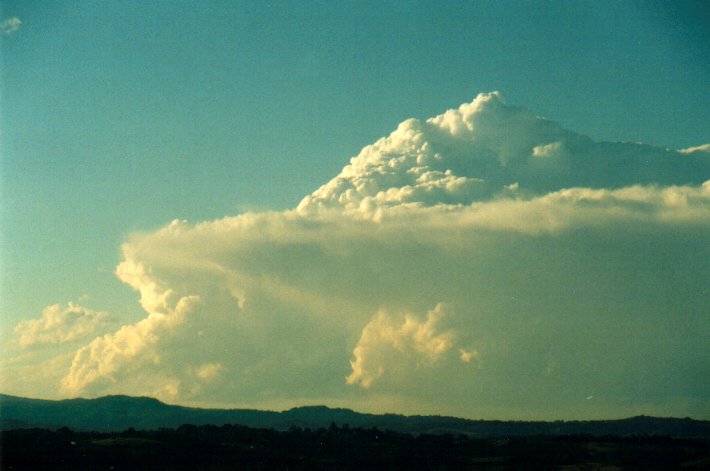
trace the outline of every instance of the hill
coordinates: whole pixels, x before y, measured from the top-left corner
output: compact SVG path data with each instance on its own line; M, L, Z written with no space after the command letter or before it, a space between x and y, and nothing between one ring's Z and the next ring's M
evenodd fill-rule
M487 437L549 435L576 435L583 434L599 436L661 435L679 437L710 437L710 422L684 418L661 418L642 416L616 420L572 421L504 421L476 420L439 416L408 416L393 414L365 414L342 408L330 408L323 406L303 406L280 412L248 409L207 409L170 405L149 397L109 396L94 399L40 400L0 394L0 427L4 430L28 428L44 428L55 429L66 427L76 430L104 432L121 431L131 428L142 430L177 427L184 424L209 425L237 424L249 427L287 430L294 427L315 429L328 427L332 424L364 428L374 428L414 434L441 434L448 433L463 434L473 437Z

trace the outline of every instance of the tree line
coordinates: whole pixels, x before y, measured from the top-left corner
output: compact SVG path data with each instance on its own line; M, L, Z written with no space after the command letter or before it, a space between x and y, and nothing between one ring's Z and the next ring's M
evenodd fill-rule
M390 469L453 470L476 469L546 469L559 466L588 465L618 466L622 469L706 469L710 463L710 438L673 438L666 436L603 436L581 435L478 438L460 434L411 434L373 428L338 426L333 423L330 427L314 429L295 427L285 431L234 425L183 425L174 429L138 430L130 428L122 432L97 432L75 431L66 427L54 430L36 428L6 431L1 433L2 469L13 470L123 470L127 469L216 470L239 469L251 470Z

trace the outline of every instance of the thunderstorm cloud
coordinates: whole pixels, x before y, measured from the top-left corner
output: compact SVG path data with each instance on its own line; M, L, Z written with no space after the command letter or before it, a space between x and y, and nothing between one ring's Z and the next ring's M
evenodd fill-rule
M710 156L707 145L678 151L634 143L595 142L521 108L508 105L498 93L490 93L426 121L407 119L393 133L364 148L332 179L288 211L251 213L195 224L177 220L156 232L132 235L122 246L123 260L115 271L119 279L138 291L145 318L87 342L65 361L60 386L64 395L147 394L171 401L263 407L323 403L375 411L390 410L496 418L605 417L639 413L706 416L710 406L710 291Z

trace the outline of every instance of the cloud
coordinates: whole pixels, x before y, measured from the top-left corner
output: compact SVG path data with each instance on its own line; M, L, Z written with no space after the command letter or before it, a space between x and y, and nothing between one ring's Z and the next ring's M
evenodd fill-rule
M195 369L195 375L202 379L206 380L214 378L222 372L223 368L219 363L207 363Z
M24 348L47 344L60 344L74 342L93 334L106 327L111 318L109 313L95 311L70 302L66 308L57 304L46 307L42 312L40 318L22 321L14 329L17 338L14 345Z
M680 150L679 152L686 154L691 154L697 152L699 152L710 153L710 144L704 144L704 145L693 147L688 148Z
M506 105L499 93L480 94L474 101L423 122L413 119L406 120L390 135L365 148L333 179L304 199L297 208L304 214L328 208L339 208L351 211L406 204L415 205L463 204L494 199L506 195L515 184L520 192L539 195L569 187L614 188L641 184L671 185L702 184L710 172L710 156L703 152L691 152L704 146L679 152L639 144L595 142L588 138L563 129L558 124L535 115L526 109Z
M467 350L462 348L458 350L460 355L459 357L462 362L467 363L471 362L471 361L479 358L480 357L479 353L475 350Z
M386 369L385 364L391 362L393 352L405 356L413 356L425 362L433 365L445 353L451 349L454 343L455 333L450 331L439 332L438 326L439 322L445 315L445 308L439 303L434 309L428 312L425 320L421 321L416 317L408 313L393 316L385 311L379 311L365 327L359 340L353 352L355 359L351 363L352 373L346 378L347 384L359 384L365 388L369 388L376 379L383 375ZM394 364L401 363L402 359L397 359Z
M96 388L109 386L118 382L114 375L118 372L124 375L134 372L139 375L142 370L148 370L152 366L161 366L161 354L151 347L183 321L185 314L199 298L192 296L180 298L171 309L165 309L165 303L171 292L161 293L158 300L151 299L154 288L152 282L148 282L148 287L143 289L142 303L146 309L150 309L148 317L134 324L125 325L117 332L99 337L77 351L68 374L62 379L61 388L67 395L79 395L90 383ZM161 376L157 376L172 386L166 388L159 387L145 392L174 399L177 394L177 386L173 386L174 381L167 381Z
M0 31L4 35L10 35L16 32L20 27L22 23L18 17L13 17L3 20L0 24Z
M667 187L637 186L614 190L573 188L529 199L505 199L459 206L381 208L377 219L327 211L308 217L296 212L250 214L194 225L178 221L155 233L136 235L123 246L124 258L116 273L141 292L147 318L96 340L79 350L63 383L65 394L100 394L117 391L157 395L165 399L258 405L264 401L351 399L352 404L369 404L368 394L403 395L405 400L431 401L457 414L482 415L504 404L508 414L604 415L629 401L648 397L656 412L663 412L673 398L686 398L698 410L707 405L705 374L708 344L705 332L707 301L702 280L710 265L710 185ZM590 389L606 391L608 400L596 411L576 403L574 397L587 397ZM441 300L453 306L451 315L441 306L420 318ZM207 374L212 363L228 374Z
M115 271L119 279L139 292L146 318L89 341L77 351L61 382L64 395L148 394L172 401L274 408L307 403L345 404L362 410L442 413L495 418L582 418L645 414L708 416L710 393L707 275L710 269L710 166L705 152L682 153L639 144L597 143L518 107L508 106L498 94L483 94L468 104L425 121L406 120L389 136L365 148L335 177L289 211L249 213L196 224L177 220L160 230L131 236L122 246L123 260Z
M68 370L74 354L71 350L63 353L49 352L33 349L12 357L8 356L0 359L0 370L3 381L3 393L27 397L35 397L56 398L57 387Z
M562 152L563 148L563 144L559 141L548 144L543 145L539 145L533 148L533 156L541 158L549 158L558 155Z

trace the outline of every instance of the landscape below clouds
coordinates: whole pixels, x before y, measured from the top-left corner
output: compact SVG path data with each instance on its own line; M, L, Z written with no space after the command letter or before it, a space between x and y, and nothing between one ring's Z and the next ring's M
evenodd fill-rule
M490 93L426 121L407 119L391 134L364 148L337 176L304 198L294 210L250 213L199 223L176 220L158 231L133 234L124 242L116 276L139 293L145 318L116 327L122 313L98 313L75 304L49 307L38 320L18 324L14 358L3 363L2 377L23 377L24 381L5 384L6 393L33 396L38 384L53 381L61 396L146 395L174 403L281 409L315 402L373 412L389 411L503 419L607 418L643 415L710 417L710 283L710 145L675 151L636 143L595 142Z

